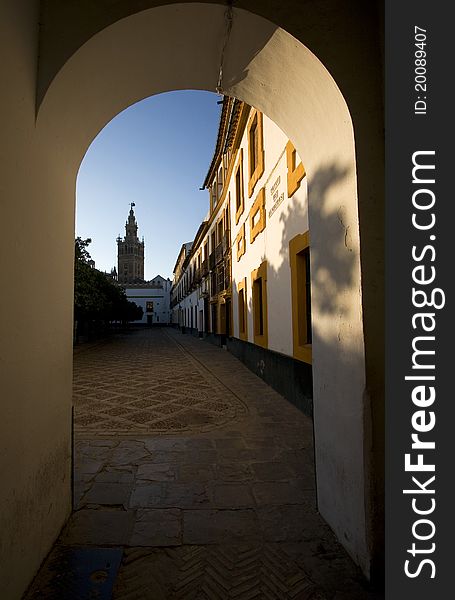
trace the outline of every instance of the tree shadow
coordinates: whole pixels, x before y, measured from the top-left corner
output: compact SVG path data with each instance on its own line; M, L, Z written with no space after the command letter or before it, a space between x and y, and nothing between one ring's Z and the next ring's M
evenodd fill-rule
M351 329L358 334L359 312L348 301L361 291L356 288L358 256L353 247L350 229L346 222L344 205L335 205L333 200L337 185L350 175L349 169L333 164L318 170L307 184L307 177L300 182L302 190L309 184L310 212L311 299L312 312L315 316L312 325L312 349L317 349L318 379L315 383L319 391L339 387L337 402L350 402L347 390L349 380L363 390L362 378L364 373L363 352L358 335L351 335ZM264 350L255 344L244 345L236 351L253 371L309 416L313 416L313 365L293 358L293 336L290 255L289 243L294 237L308 231L308 202L297 201L297 195L285 200L286 206L266 218L270 221L278 219L280 224L269 222L262 235L269 235L273 246L273 236L280 236L277 261L276 252L264 251L257 266L267 259L267 294L268 350ZM253 303L252 294L248 294L248 328L254 327ZM288 344L287 351L280 343ZM357 324L352 323L357 314Z
M312 322L314 341L318 344L324 343L330 345L331 336L327 334L326 327L320 328L320 322L328 323L328 319L334 319L338 322L349 319L350 306L346 299L355 285L358 256L353 247L350 226L345 224L345 207L341 204L334 209L329 206L330 197L337 185L349 175L349 169L334 164L320 169L313 175L308 183L308 195L311 203L309 228L311 267L311 295L312 311L319 317ZM281 263L277 269L269 262L267 275L269 288L279 288L290 285L289 243L296 235L305 233L307 220L307 207L292 197L287 207L280 215L279 220L282 225L280 255ZM340 360L347 360L347 356L340 356ZM306 177L301 185L307 185Z

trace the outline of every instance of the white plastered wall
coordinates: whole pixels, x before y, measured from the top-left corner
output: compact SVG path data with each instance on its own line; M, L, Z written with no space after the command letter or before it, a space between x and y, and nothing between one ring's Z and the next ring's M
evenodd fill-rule
M163 288L126 288L125 292L128 300L133 302L138 306L142 307L143 311L142 319L134 321L132 322L138 324L140 323L147 324L149 315L153 315L153 322L164 324L168 322L169 308L169 290L166 289L166 282L163 282ZM149 301L153 302L153 312L147 312L147 302Z
M288 139L276 124L264 115L263 120L264 172L256 184L251 197L248 196L248 147L247 130L246 128L239 147L243 152L244 210L237 223L235 223L235 178L231 177L229 188L231 199L230 213L231 217L233 296L233 314L234 336L239 337L237 285L247 279L246 298L248 309L248 342L254 342L252 300L251 273L260 266L263 261L267 260L268 349L290 356L293 355L292 317L291 308L291 277L289 263L289 242L294 236L308 231L307 188L305 178L298 189L289 199L287 188L287 169L286 146ZM251 244L249 213L259 191L263 186L265 190L266 227ZM243 224L245 227L245 254L237 260L236 238ZM283 197L280 203L275 206L276 199ZM297 154L296 165L301 161Z

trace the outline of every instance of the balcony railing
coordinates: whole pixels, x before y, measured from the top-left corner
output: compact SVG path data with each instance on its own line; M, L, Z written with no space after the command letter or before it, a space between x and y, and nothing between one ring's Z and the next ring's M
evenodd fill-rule
M208 275L209 270L208 265L208 261L206 260L204 260L201 265L201 277L204 277Z
M224 235L222 240L223 254L227 254L230 250L230 230L227 230Z
M215 264L219 264L222 261L223 257L223 243L221 242L215 249Z
M224 291L225 275L224 269L220 269L217 274L217 285L218 293Z
M231 288L231 277L229 271L226 271L224 277L224 291L229 291Z
M218 294L223 293L229 292L231 285L230 268L221 267L212 273L210 279L210 295L212 298L217 296Z

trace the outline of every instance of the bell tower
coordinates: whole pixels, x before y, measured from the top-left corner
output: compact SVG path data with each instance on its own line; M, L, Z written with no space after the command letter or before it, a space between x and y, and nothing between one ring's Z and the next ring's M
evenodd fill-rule
M136 203L131 203L128 218L125 225L125 236L123 241L119 235L117 239L118 251L118 282L122 284L135 284L144 282L144 251L145 247L144 240L140 241L137 235L138 228L133 209Z

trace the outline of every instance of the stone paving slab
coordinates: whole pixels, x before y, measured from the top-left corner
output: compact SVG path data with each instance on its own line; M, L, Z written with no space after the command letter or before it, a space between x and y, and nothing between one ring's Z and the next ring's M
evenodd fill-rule
M180 509L141 509L137 511L132 535L129 541L129 546L136 546L157 547L162 546L166 547L182 545L182 518Z
M81 504L88 505L121 505L127 508L133 487L133 483L101 482L95 481L81 500Z
M257 540L262 538L258 518L256 512L250 508L235 510L188 510L183 512L183 544L221 544L227 540L230 542L241 540Z
M109 510L108 507L104 507L98 510L94 509L80 510L75 512L71 517L60 538L60 543L64 545L120 546L128 545L135 520L135 515L134 511Z

